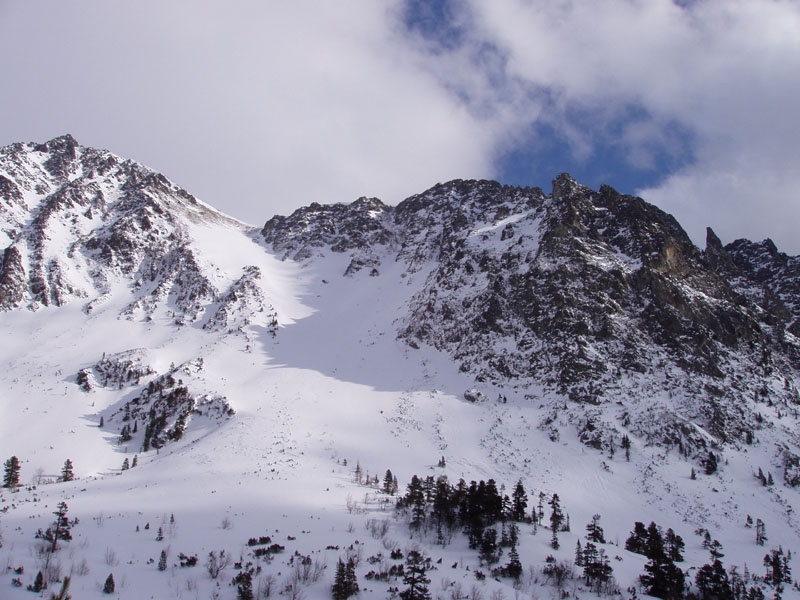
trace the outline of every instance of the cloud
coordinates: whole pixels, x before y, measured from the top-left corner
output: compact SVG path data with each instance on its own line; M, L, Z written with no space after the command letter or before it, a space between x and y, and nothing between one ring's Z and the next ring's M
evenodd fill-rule
M715 225L723 239L746 235L759 239L771 234L783 248L799 251L800 245L788 223L800 223L800 169L800 103L800 4L792 1L712 0L678 4L670 0L608 0L601 2L572 2L549 0L496 0L490 3L469 0L465 5L472 12L475 39L490 40L505 60L504 87L546 90L552 100L539 108L541 118L568 140L576 157L584 161L608 145L624 146L629 163L636 167L661 169L662 180L640 192L683 221L696 241L703 242L704 225ZM671 170L656 162L664 159L679 166ZM626 116L633 107L638 116L635 120Z
M536 162L555 172L530 171L530 177L549 177L576 166L629 192L635 191L676 215L699 244L706 224L714 227L722 239L774 237L780 248L800 253L800 245L789 224L800 222L800 110L800 4L793 0L604 0L592 3L561 0L449 0L433 4L417 0L267 3L248 0L224 4L207 0L113 2L90 0L58 3L30 0L0 4L0 57L4 76L0 108L6 116L0 143L46 139L70 131L84 144L107 148L156 168L206 201L254 225L311 201L336 202L373 194L392 204L437 182L453 178L497 177ZM513 180L547 188L546 181L525 181L526 170ZM620 172L644 176L620 178Z
M194 1L116 3L94 0L71 3L25 2L10 8L0 24L0 36L7 90L0 103L4 113L19 116L4 132L4 142L42 140L69 131L83 144L105 147L161 170L204 200L247 221L259 224L277 212L287 212L312 201L327 202L350 201L361 195L376 195L395 203L445 178L491 176L491 136L484 124L419 65L420 55L408 42L397 20L398 5L356 2L223 3Z

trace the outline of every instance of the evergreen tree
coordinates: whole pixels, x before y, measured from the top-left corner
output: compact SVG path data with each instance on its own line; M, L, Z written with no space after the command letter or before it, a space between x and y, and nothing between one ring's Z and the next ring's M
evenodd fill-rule
M631 444L630 440L627 435L623 435L621 443L622 448L625 450L626 461L630 461L630 454Z
M552 533L551 545L554 549L558 549L559 545L557 537L557 533L564 521L564 517L560 507L560 500L557 494L554 494L550 502L551 510L550 520Z
M20 475L21 467L19 459L15 456L11 456L4 464L4 472L3 487L8 488L13 488L18 486L20 481Z
M249 571L242 571L236 578L235 580L237 584L237 600L254 600L254 596L252 582L252 573Z
M430 600L431 596L428 587L430 580L426 574L427 569L425 559L417 550L413 550L408 553L406 560L406 566L403 581L408 587L399 594L402 600Z
M716 456L713 452L710 452L704 462L705 471L706 475L710 475L714 474L717 470L718 466L718 460Z
M497 542L497 530L493 528L490 528L484 531L480 545L480 552L479 554L481 562L485 562L488 566L497 563L499 559L499 550Z
M160 526L157 533L156 540L157 541L164 541L163 528Z
M165 571L167 568L167 555L166 550L162 550L160 556L160 558L158 564L158 570L161 571Z
M61 480L65 482L74 481L74 476L73 464L70 459L66 459L61 472Z
M603 528L599 526L600 514L594 514L591 521L586 527L587 532L586 539L596 543L605 543Z
M42 591L47 587L44 580L44 576L41 570L36 574L37 575L32 586L29 586L28 590L33 592L38 593Z
M124 470L128 470L130 467L129 459L126 457L123 462L121 470L124 471Z
M683 557L682 553L685 548L685 544L681 537L670 528L669 527L664 537L664 547L667 557L673 562L683 562Z
M138 466L138 455L135 454L131 463L130 467L133 468L137 466Z
M645 554L647 545L647 541L648 535L647 530L642 522L635 522L634 530L625 542L625 550L639 554Z
M733 596L729 581L728 575L723 566L720 560L716 559L711 565L707 564L703 565L698 571L695 578L695 582L701 595L702 600L732 600Z
M665 555L664 546L664 541L659 527L653 522L651 522L647 529L647 538L644 555L650 559L655 559L659 560Z
M580 540L579 538L576 543L576 546L574 562L575 566L581 567L584 565L583 560L583 551Z
M109 574L105 582L103 589L103 593L108 594L113 594L115 591L115 582L113 576L113 574Z
M513 543L509 552L509 562L504 569L505 573L516 580L522 575L523 570L517 549L516 548L516 544Z
M528 503L528 498L521 479L516 484L512 497L511 514L511 519L515 521L521 522L526 520L526 511Z
M67 516L68 505L62 500L57 506L57 510L53 513L56 517L54 523L46 531L38 530L35 537L46 541L50 543L49 552L55 552L57 549L58 540L67 541L72 540L70 529L71 525Z
M407 492L404 499L406 506L411 507L412 518L409 526L413 529L417 529L424 523L425 517L425 495L423 490L422 483L418 476L414 475L407 487Z
M756 542L758 545L763 546L765 541L768 539L766 535L765 524L760 518L756 518Z
M350 595L355 595L359 593L359 587L357 582L357 578L355 570L355 558L349 557L345 567L345 577L346 589Z
M337 568L334 581L332 588L332 596L334 600L345 600L351 596L357 594L359 590L356 579L354 561L351 557L346 564L340 558L337 564Z
M586 584L591 587L595 587L596 591L599 592L603 584L607 582L611 577L613 570L603 548L599 549L591 542L587 542L584 552L583 558L584 576L586 579Z
M685 576L682 570L674 565L672 561L665 557L661 559L651 559L645 566L645 573L639 577L646 593L653 596L667 600L678 600L684 597Z
M777 586L784 582L788 583L792 583L791 570L788 563L790 557L784 554L780 546L778 549L772 549L770 553L766 554L764 557L763 563L766 568L766 573L764 581L774 586Z
M391 470L387 469L383 482L383 490L385 494L394 495L393 481L394 483L394 477Z

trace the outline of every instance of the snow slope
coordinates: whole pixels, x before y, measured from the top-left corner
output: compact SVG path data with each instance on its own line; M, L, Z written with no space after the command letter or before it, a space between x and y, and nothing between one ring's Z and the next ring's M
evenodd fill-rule
M195 273L212 288L194 320L176 307L182 291L174 287L147 310L125 312L138 292L131 280L108 271L105 289L84 286L86 293L62 304L0 312L4 343L0 348L0 459L16 455L22 461L21 488L0 490L0 599L25 598L39 569L52 577L48 593L59 589L56 580L72 573L72 598L101 597L105 578L113 572L117 598L236 598L233 563L214 580L204 565L210 552L224 551L236 562L258 565L253 588L271 596L328 598L338 558L359 554L358 577L362 598L388 598L390 585L404 589L402 578L385 583L366 578L394 550L420 549L433 560L430 589L434 598L556 597L560 592L542 571L547 555L569 561L590 517L600 513L618 589L626 599L636 587L646 559L623 549L635 521L671 527L685 539L688 576L709 559L697 530L706 529L724 545L725 563L763 575L762 558L769 547L798 550L797 490L779 483L766 488L752 475L759 466L777 475L775 448L766 428L763 442L726 452L718 473L690 478L693 463L674 449L634 438L629 462L620 448L596 450L581 442L575 423L592 413L532 381L477 381L447 354L422 343L415 349L396 337L412 299L422 291L436 265L430 258L411 269L395 256L391 238L381 237L387 252L376 250L378 277L367 269L347 270L362 250L333 251L324 245L299 262L279 260L253 229L222 217L209 218L205 208L203 218L179 217L174 225L188 241ZM559 495L573 530L560 534L561 548L552 550L549 530L522 524L519 551L525 574L516 585L511 579L476 578L476 571L489 572L461 535L445 547L436 545L434 532L411 534L404 517L393 510L394 498L356 481L355 467L382 481L387 468L398 477L401 495L412 475L446 475L452 483L493 478L509 492L521 479L533 508L540 492ZM120 441L125 407L154 401L143 390L170 376L196 400L182 438L143 452L144 415L132 440ZM73 539L51 555L41 552L34 532L50 525L57 502L64 500L74 520ZM267 536L286 548L270 560L253 558L249 538ZM524 218L514 213L497 222L485 221L470 239L495 234L509 225L521 228ZM767 523L768 547L756 546L754 530L744 526L748 514ZM563 589L580 597L589 597L578 569ZM64 460L74 462L76 481L57 482ZM604 406L601 420L622 418L625 406ZM199 557L196 567L180 567L179 554ZM88 372L89 391L77 383L80 370ZM156 568L163 549L169 560L165 572ZM482 401L466 400L467 390L478 390ZM670 403L667 392L654 392L656 402ZM123 471L123 461L135 458L138 466ZM788 584L783 597L800 597ZM310 557L305 572L298 554ZM25 226L20 211L16 228Z

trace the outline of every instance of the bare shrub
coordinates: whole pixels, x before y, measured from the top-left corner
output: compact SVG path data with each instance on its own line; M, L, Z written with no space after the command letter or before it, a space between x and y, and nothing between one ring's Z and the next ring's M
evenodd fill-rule
M107 547L105 553L105 563L110 566L115 566L119 564L118 558L114 549L110 547Z
M271 573L259 578L256 591L256 600L265 600L271 597L276 581L276 576Z
M468 600L483 600L483 593L481 589L477 585L473 584L468 595Z
M399 544L396 540L385 538L383 538L382 543L384 549L390 552L397 550L399 548Z
M90 571L89 565L87 560L84 556L79 563L73 563L71 570L71 575L84 576L88 575Z
M366 523L366 527L370 534L375 539L381 539L385 537L389 531L390 525L388 519L381 520L373 519L369 519Z
M343 562L347 563L350 560L352 560L355 567L358 567L362 559L362 548L360 544L352 545L345 550L345 559Z
M224 549L218 552L212 551L209 554L206 564L207 570L212 579L216 579L222 571L230 565L231 559Z
M46 564L43 573L45 578L48 583L60 582L62 579L62 565L61 561L57 559L58 560L49 560Z

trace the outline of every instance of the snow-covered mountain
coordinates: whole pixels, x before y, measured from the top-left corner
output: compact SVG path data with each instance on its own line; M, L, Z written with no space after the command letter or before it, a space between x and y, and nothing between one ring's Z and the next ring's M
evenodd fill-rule
M22 597L40 568L54 580L72 571L72 597L100 594L108 572L115 573L117 597L237 597L229 578L255 560L254 582L290 596L329 597L336 562L349 546L370 554L414 546L442 560L432 586L434 596L556 593L544 559L573 560L575 543L593 514L602 515L619 590L637 586L646 559L622 548L635 520L677 530L687 542L687 584L706 559L704 531L724 544L729 563L761 575L765 548L756 544L747 516L766 523L770 546L795 549L800 529L793 507L799 498L800 258L781 254L771 241L722 243L709 228L706 250L696 248L673 217L638 198L584 187L565 174L554 179L552 193L485 181L449 181L391 207L366 197L349 204L314 205L271 219L259 230L226 217L152 170L63 136L42 144L17 144L0 149L0 318L6 342L0 351L0 458L19 457L23 487L2 493L0 597ZM381 477L389 468L404 487L413 474L524 484L531 497L559 495L574 524L557 551L542 534L522 537L518 550L527 575L515 584L506 578L475 579L481 563L464 539L437 546L435 532L414 532L387 507L395 499L354 479ZM81 522L58 553L37 552L36 530L47 525L60 499ZM215 580L203 567L181 567L178 555L206 557L224 550L242 566ZM357 570L366 597L388 597L403 578L365 582L368 555ZM255 555L247 540L269 535L289 549L284 558ZM295 562L319 566L319 577L297 581ZM74 465L76 480L56 482L66 458ZM162 574L154 565L163 549L171 566Z

